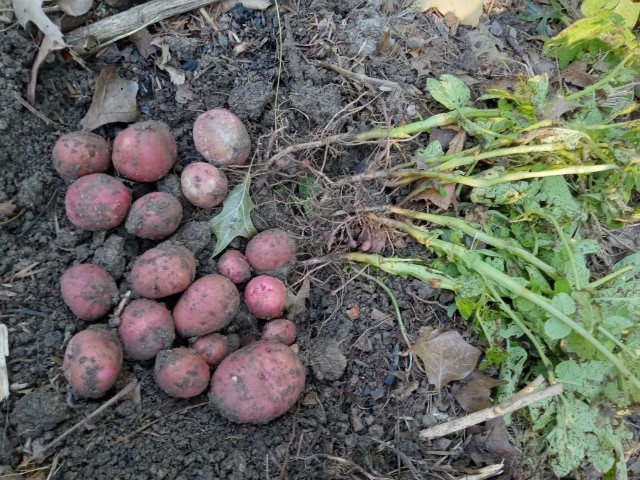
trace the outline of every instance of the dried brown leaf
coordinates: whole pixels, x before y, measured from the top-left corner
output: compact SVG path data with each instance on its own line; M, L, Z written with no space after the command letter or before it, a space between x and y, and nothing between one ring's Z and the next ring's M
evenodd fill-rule
M367 222L363 222L361 233L358 238L358 242L360 243L360 250L365 252L380 253L382 252L386 244L387 236L384 230L378 226Z
M486 422L483 433L472 436L469 446L470 455L473 460L479 464L491 464L505 459L510 460L516 456L517 452L510 441L509 436L503 417L497 417Z
M102 70L97 79L91 105L86 115L80 122L83 130L93 130L103 125L118 122L128 123L133 122L138 118L139 114L136 101L138 86L137 82L124 79L119 76L115 67L109 66Z
M357 320L360 316L360 309L358 305L356 304L353 304L349 305L346 311L347 317L351 320Z
M446 0L416 0L411 7L417 11L423 12L433 8L437 9L440 13L444 15L448 12L452 12L460 20L460 24L474 27L478 26L479 21L483 11L483 0L460 0L456 1Z
M441 189L431 188L426 189L415 197L416 200L423 200L428 203L430 203L446 211L451 205L456 203L455 192L456 184L444 184Z
M156 52L152 44L152 39L151 35L148 30L144 28L130 35L129 39L134 45L137 49L140 54L145 58L147 58Z
M48 36L44 36L40 44L38 52L31 69L31 75L27 90L26 96L28 103L35 106L35 94L39 69L42 63L51 52L64 48L64 46L60 44L50 37Z
M492 405L491 398L491 389L507 382L496 379L483 374L476 370L474 370L469 377L468 381L454 397L464 410L471 413L488 407Z
M287 313L287 318L291 320L297 316L306 312L306 300L309 296L310 292L310 281L308 277L303 280L303 281L296 295L287 289L286 307Z
M243 7L251 10L264 10L271 6L272 1L268 0L224 0L222 3L222 10L225 12L231 10L241 2Z
M235 56L239 55L243 53L249 49L251 45L249 42L245 41L242 42L234 46L233 51L233 55Z
M63 35L59 27L43 12L41 0L13 0L13 6L14 12L21 26L25 29L30 21L33 23L48 37L60 44L66 46Z
M88 12L91 8L94 0L56 0L56 2L63 12L69 15L74 16L79 16L83 15Z
M449 147L447 151L447 155L452 154L458 153L464 149L464 144L467 135L465 130L460 129L451 141Z
M468 376L475 368L481 352L475 347L467 343L457 331L447 331L434 337L434 331L423 335L412 345L411 350L422 362L428 379L438 390L451 381L460 380Z
M560 75L566 83L569 83L578 87L584 88L595 83L596 79L586 71L587 66L587 62L576 62L574 61L565 68L560 71Z

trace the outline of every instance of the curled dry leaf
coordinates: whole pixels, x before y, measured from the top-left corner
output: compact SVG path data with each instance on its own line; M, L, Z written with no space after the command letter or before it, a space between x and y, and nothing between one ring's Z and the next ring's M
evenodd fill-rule
M144 28L133 33L129 36L129 40L134 44L140 54L145 58L147 58L156 52L155 48L152 45L152 38L147 28Z
M29 22L33 23L48 37L65 47L66 45L63 35L59 27L43 12L41 0L13 0L13 9L18 20L21 26L26 29Z
M289 289L287 289L286 298L286 304L285 308L287 312L287 319L292 320L297 316L306 312L306 301L310 293L310 281L308 277L303 280L303 281L296 295Z
M415 200L423 200L428 203L431 203L437 207L446 210L452 205L456 204L455 192L456 184L444 184L441 189L431 188L433 187L427 188L422 192L415 196Z
M483 374L476 370L474 370L469 377L468 381L454 397L464 410L471 413L491 406L491 389L498 386L507 383L503 380L495 379L489 376Z
M137 82L120 78L115 67L110 66L103 69L97 79L92 102L88 112L80 122L83 130L93 130L103 125L116 122L129 123L134 122L139 116L136 100L138 86Z
M31 69L31 75L27 90L26 97L29 104L34 106L35 102L35 96L39 69L42 63L51 52L62 49L65 47L48 36L44 36L40 44L38 52Z
M451 381L460 380L469 375L475 368L481 352L475 347L467 343L457 331L425 331L411 347L412 352L422 361L429 382L435 386L438 390Z
M94 0L56 0L57 5L59 6L62 11L69 15L74 16L79 16L83 15L88 12L91 8Z
M171 58L170 48L168 44L161 39L150 41L150 45L155 45L161 48L162 53L155 61L156 66L162 70L166 71L169 75L172 83L178 86L184 84L186 80L186 76L184 72L168 64Z

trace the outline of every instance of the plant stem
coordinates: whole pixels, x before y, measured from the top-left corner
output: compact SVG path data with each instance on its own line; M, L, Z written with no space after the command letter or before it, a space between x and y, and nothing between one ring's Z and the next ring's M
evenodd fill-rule
M510 291L515 295L530 301L544 310L551 316L561 321L582 337L595 348L621 372L636 388L640 388L640 380L611 352L590 333L578 323L557 309L545 298L529 290L509 276L483 261L480 256L467 250L463 246L456 245L431 237L428 232L409 224L402 222L381 217L375 217L380 223L405 232L427 247L444 252L451 257L455 258L464 263L466 267L495 282L502 287Z
M412 345L405 327L399 307L396 299L392 291L378 278L363 272L360 272L360 276L362 276L372 281L382 288L386 292L390 299L394 308L400 331L407 346L410 349Z
M598 288L603 285L613 280L614 280L620 276L625 274L634 269L634 266L630 265L613 272L607 275L588 284L585 289L589 290L593 290Z
M457 122L461 116L472 118L482 118L499 117L500 113L499 109L490 109L462 108L459 113L455 112L441 113L420 121L411 123L390 129L386 128L376 128L356 135L354 141L366 141L385 138L406 138L414 134L423 132L430 129L438 126L442 126Z
M432 168L437 171L442 171L451 170L460 166L468 165L474 162L497 157L524 154L550 152L563 150L567 150L567 146L563 143L557 142L555 143L532 145L522 145L514 147L504 148L460 157L460 154L446 155L439 160L444 161ZM453 157L448 161L447 157Z
M447 216L417 212L412 210L395 207L389 207L386 211L399 215L426 221L432 223L461 231L471 237L499 249L504 250L535 266L552 277L557 275L556 269L521 247L515 245L511 242L492 236L476 228L469 223L459 218Z
M614 79L614 78L625 65L633 56L633 51L624 57L616 66L614 69L613 69L599 81L587 87L582 90L567 96L565 96L563 100L566 102L572 102L576 100L581 97L596 91Z

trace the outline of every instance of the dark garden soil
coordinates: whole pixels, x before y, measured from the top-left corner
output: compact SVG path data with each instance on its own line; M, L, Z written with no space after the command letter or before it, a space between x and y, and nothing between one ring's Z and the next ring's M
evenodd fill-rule
M339 132L357 132L379 125L395 125L431 114L432 105L423 92L426 78L448 73L459 76L475 90L508 81L535 68L554 68L537 57L542 43L532 38L536 24L519 20L519 3L506 0L487 2L479 28L459 27L433 13L415 14L397 1L317 1L281 2L281 29L273 7L263 12L234 10L216 18L217 31L196 11L153 25L149 33L168 42L174 65L185 73L187 82L179 87L126 39L87 59L85 68L61 53L51 54L40 69L35 107L49 122L25 108L15 97L24 96L37 43L16 25L0 34L0 203L11 200L17 209L0 226L0 319L9 328L10 354L8 359L11 396L1 407L0 475L18 471L22 476L0 478L143 480L393 478L456 478L507 458L503 478L543 477L515 426L509 431L512 447L483 430L427 442L418 439L419 430L461 413L454 399L455 383L437 393L414 364L411 370L388 296L375 285L341 266L305 267L304 261L365 240L362 226L331 215L350 206L385 204L403 195L374 183L311 191L303 180L312 174L330 180L398 163L426 141L424 136L395 147L379 144L309 150L286 156L265 168L270 157L292 144ZM137 81L140 118L166 121L177 138L180 162L156 187L180 196L178 176L187 164L200 159L191 136L192 123L202 110L226 106L245 122L253 140L253 220L258 230L279 226L292 232L300 242L300 264L286 279L293 292L310 280L310 294L294 318L299 330L297 348L309 370L304 396L291 412L264 426L235 425L221 418L202 395L187 401L169 398L153 383L152 363L125 361L126 378L103 399L66 404L66 387L60 364L70 336L88 325L74 317L59 296L59 279L63 270L78 262L94 262L116 278L122 295L128 290L132 260L158 242L140 241L121 228L94 234L78 230L66 219L64 206L65 184L52 168L51 149L60 134L76 130L88 109L99 70L114 65L121 77ZM447 314L448 296L416 281L392 277L387 283L396 296L410 336L425 326L455 328L473 343L462 321ZM196 210L182 198L185 209L183 224L173 240L186 244L198 257L198 275L216 272L208 220L219 211ZM54 447L41 464L27 463L30 456L105 402L135 377L142 381L132 397L119 402ZM247 343L258 336L260 325L243 311L231 326ZM392 237L386 251L410 251L409 241ZM125 124L111 124L96 131L111 141ZM247 170L226 170L233 186ZM135 199L155 186L132 185ZM509 38L517 40L528 58L516 53ZM395 376L388 374L393 362L400 363ZM232 245L242 249L246 240L237 239Z

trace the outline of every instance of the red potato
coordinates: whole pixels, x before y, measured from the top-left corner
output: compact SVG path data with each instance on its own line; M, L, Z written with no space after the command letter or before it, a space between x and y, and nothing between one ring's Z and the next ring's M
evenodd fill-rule
M171 194L163 192L152 192L136 200L131 206L125 226L128 232L140 238L147 239L161 239L169 236L175 232L180 224L183 216L183 210L179 200Z
M118 331L126 355L135 360L147 360L153 358L162 350L170 348L175 338L175 327L171 314L163 304L149 299L138 299L131 302L125 309L121 315Z
M94 173L101 173L106 171L109 167L111 163L111 154L108 142L103 137L91 132L80 131L66 134L59 137L54 146L52 152L52 156L54 167L60 176L67 182L71 182L82 176Z
M238 311L240 303L240 295L235 285L228 279L222 275L215 274L205 276L197 280L186 290L177 303L173 311L173 316L177 332L185 338L205 335L225 328L231 321Z
M251 150L251 141L246 128L240 119L233 113L223 108L217 108L203 113L194 121L193 132L193 137L196 150L210 163L216 165L245 165Z
M270 319L282 316L286 303L286 289L282 281L277 278L266 275L260 275L250 280L246 286L244 293L245 301L251 313L258 318L263 319Z
M167 394L173 397L182 398L190 398L198 395L206 389L210 379L210 373L208 364L193 349L185 348L177 348L172 350L164 350L158 353L154 369L155 380L158 386Z
M192 346L201 357L206 361L208 365L213 366L217 365L227 356L238 349L240 345L240 337L236 334L232 334L225 336L217 332L197 338Z
M178 158L176 141L168 126L162 122L150 120L136 123L121 131L114 140L112 158L114 166L119 173L129 179L141 182L154 182L165 176L175 164Z
M215 207L223 202L228 192L228 180L225 174L220 170L211 164L203 162L195 162L188 165L183 171L181 177L181 188L184 195L190 203L198 207L208 209Z
M211 383L209 400L224 417L234 422L255 424L266 423L286 413L296 402L304 389L306 373L305 368L298 357L289 347L277 342L265 341L257 341L233 353L224 359L214 372Z
M230 249L221 255L218 261L217 265L219 273L230 279L235 284L243 283L251 278L251 267L242 253L236 250Z
M104 270L95 264L79 264L67 269L61 277L60 284L61 294L64 302L78 318L87 321L95 321L106 315L118 300L118 290L115 280Z
M71 338L67 346L63 362L63 369L65 377L76 397L81 398L98 398L105 394L114 384L119 373L123 359L122 347L115 333L102 327L93 327L79 332Z
M266 272L275 271L287 267L291 262L295 260L296 250L296 242L288 232L278 229L270 229L262 232L253 237L248 243L245 252L246 259L256 272Z
M66 214L72 224L82 229L90 231L99 231L108 230L116 227L122 223L126 216L131 204L131 193L120 180L102 173L94 173L79 178L68 187L65 199Z
M294 344L297 334L297 329L295 324L291 321L287 319L275 319L266 323L262 329L261 340L270 340L282 343L288 346Z
M154 299L160 298L175 294L186 290L195 278L197 262L192 253L186 248L180 245L169 244L165 243L147 251L134 262L131 273L131 288L142 297Z

